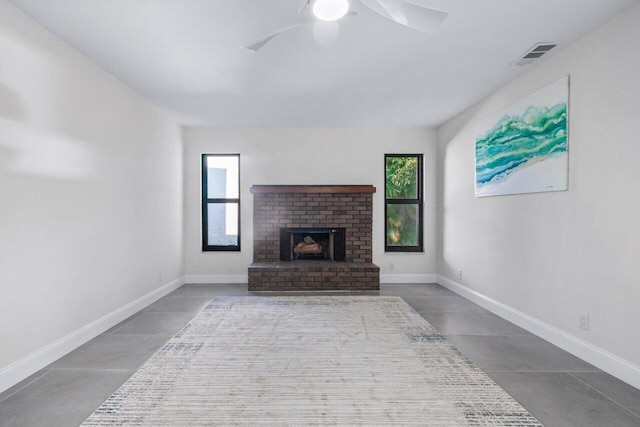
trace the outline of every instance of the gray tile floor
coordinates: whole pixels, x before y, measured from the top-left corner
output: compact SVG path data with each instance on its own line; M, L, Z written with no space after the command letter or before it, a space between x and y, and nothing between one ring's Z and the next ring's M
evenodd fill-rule
M640 426L640 391L604 373L558 348L439 286L440 285L383 285L380 294L401 296L547 427L586 426ZM15 386L0 394L0 427L77 426L144 363L160 346L174 335L213 297L219 295L248 295L246 285L186 285L172 293Z

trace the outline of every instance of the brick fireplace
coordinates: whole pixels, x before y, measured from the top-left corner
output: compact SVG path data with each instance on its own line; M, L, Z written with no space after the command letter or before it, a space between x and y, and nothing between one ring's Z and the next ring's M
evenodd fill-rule
M379 267L372 263L372 199L375 187L367 185L309 186L291 185L278 186L264 185L255 185L250 189L254 196L254 238L253 261L248 270L249 291L371 290L379 290ZM308 244L312 245L308 252L301 248Z

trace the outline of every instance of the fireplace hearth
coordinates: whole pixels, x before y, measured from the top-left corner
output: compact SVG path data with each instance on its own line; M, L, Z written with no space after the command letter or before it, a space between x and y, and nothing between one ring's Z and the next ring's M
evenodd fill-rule
M255 185L250 189L254 196L254 235L253 262L249 268L249 291L351 290L379 290L379 267L372 263L372 200L375 187L366 185L320 186L275 186Z

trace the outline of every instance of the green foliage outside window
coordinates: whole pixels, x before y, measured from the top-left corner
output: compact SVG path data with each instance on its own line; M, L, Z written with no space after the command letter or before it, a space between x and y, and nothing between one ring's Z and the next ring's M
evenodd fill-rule
M414 199L417 197L418 165L418 158L414 156L409 157L387 157L386 162L386 199Z
M418 211L415 205L388 205L387 210L387 246L418 246Z
M422 162L422 157L418 155L386 155L385 160L385 194L387 203L386 208L386 250L422 250L420 218L422 198L420 182Z

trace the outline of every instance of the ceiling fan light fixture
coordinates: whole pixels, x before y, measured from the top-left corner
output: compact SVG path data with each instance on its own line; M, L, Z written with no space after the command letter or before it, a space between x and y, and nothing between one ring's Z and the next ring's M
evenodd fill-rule
M313 14L319 19L323 21L337 21L346 15L349 9L349 5L348 0L315 0L313 7Z

